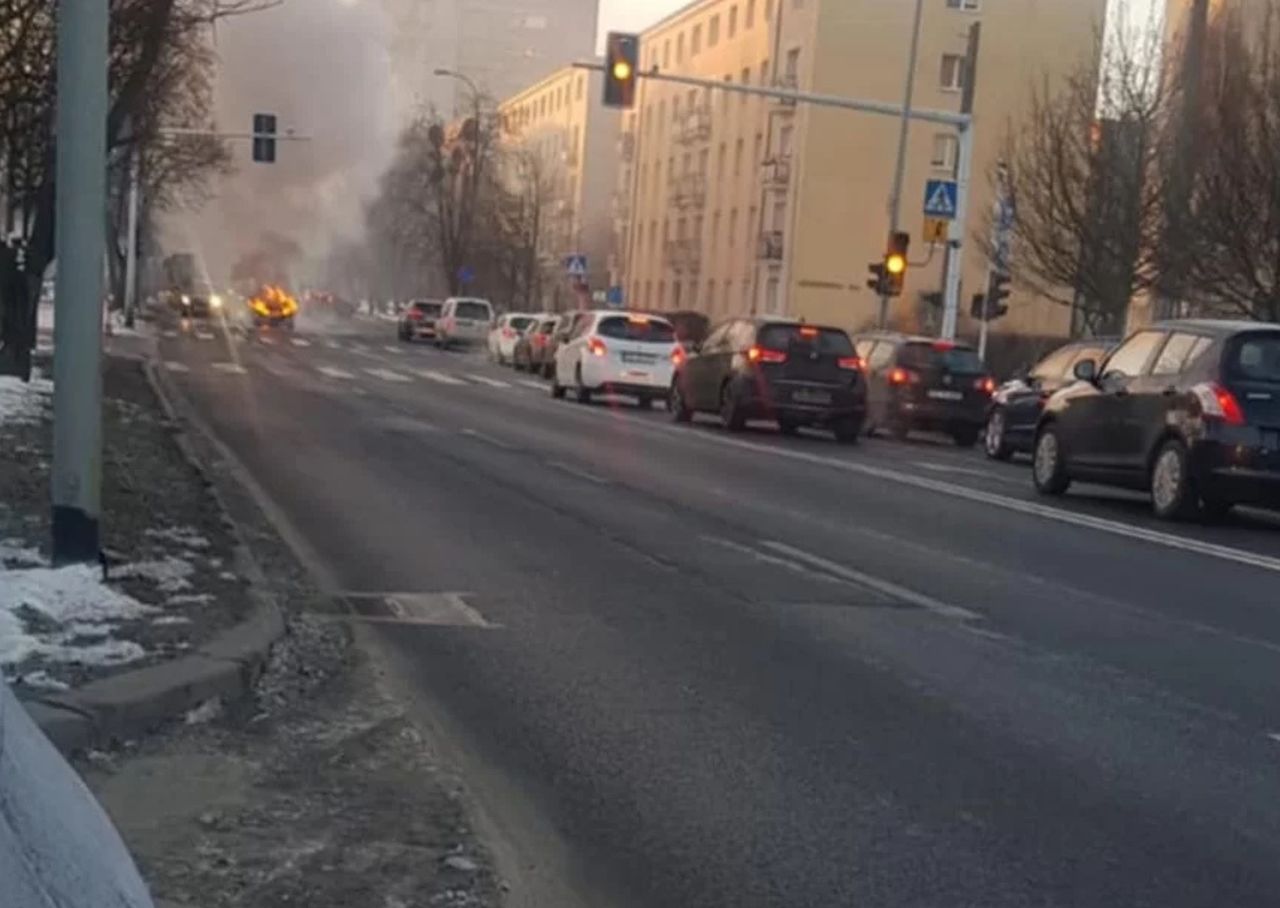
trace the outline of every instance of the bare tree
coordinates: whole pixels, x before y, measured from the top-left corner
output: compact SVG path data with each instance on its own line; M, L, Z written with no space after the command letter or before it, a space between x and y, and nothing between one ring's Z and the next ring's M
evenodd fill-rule
M1198 155L1189 209L1192 213L1187 232L1192 248L1181 265L1182 313L1218 315L1280 322L1280 49L1276 41L1280 10L1275 0L1268 0L1264 7L1254 7L1249 14L1260 17L1247 29L1239 10L1222 15L1213 24L1213 40L1207 41L1201 104L1197 111Z
M5 113L0 118L0 194L4 194L6 230L0 241L0 373L29 377L35 334L35 308L45 271L54 258L55 173L56 145L53 116L56 76L54 65L55 31L53 4L46 0L0 0L0 95ZM122 144L145 143L169 104L182 96L183 74L192 72L192 60L199 61L204 31L221 18L276 6L282 0L110 0L108 150L114 160Z
M528 147L518 146L506 149L501 158L499 185L495 204L486 221L486 232L497 245L494 256L499 267L504 294L512 307L527 310L541 309L544 304L544 289L550 282L548 272L558 267L551 254L556 237L557 191L563 181L563 168L556 165L547 157Z
M1158 279L1165 194L1165 127L1176 87L1150 62L1157 58L1162 34L1154 28L1107 42L1099 33L1093 53L1066 77L1052 81L1046 76L1033 87L1025 121L1011 126L1001 165L1007 167L1008 189L1017 213L1013 230L1013 274L1016 281L1041 296L1073 309L1076 329L1088 333L1116 333L1122 330L1131 298L1150 289ZM990 220L978 243L991 255Z

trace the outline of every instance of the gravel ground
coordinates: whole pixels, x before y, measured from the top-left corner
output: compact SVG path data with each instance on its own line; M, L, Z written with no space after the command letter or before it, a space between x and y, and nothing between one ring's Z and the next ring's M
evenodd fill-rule
M78 637L75 630L51 625L36 608L20 611L28 632L64 642L73 655L52 659L38 654L3 668L17 688L75 686L109 673L133 668L181 654L242 619L250 606L246 584L238 569L235 535L202 475L186 461L174 441L173 432L150 388L140 362L108 356L104 361L104 450L102 503L103 547L120 563L110 568L110 586L155 609L138 618L113 624L109 640L136 643L142 650L126 661L106 662L76 659L74 650L101 642L101 635ZM36 424L0 424L0 562L0 567L30 567L32 550L48 556L50 497L51 425L48 415Z

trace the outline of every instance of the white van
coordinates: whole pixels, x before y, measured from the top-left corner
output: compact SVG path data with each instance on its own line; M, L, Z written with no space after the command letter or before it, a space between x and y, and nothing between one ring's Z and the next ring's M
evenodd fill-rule
M494 317L493 308L487 300L477 298L459 297L450 297L445 302L441 313L436 322L436 345L441 348L461 344L485 344Z

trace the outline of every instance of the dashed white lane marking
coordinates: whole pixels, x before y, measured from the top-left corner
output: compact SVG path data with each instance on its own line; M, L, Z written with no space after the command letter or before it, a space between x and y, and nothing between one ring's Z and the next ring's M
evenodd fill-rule
M343 380L350 380L356 377L354 374L346 370L335 367L327 366L317 367L317 371L326 376L331 378Z
M465 377L472 381L492 387L503 388L507 388L511 386L508 382L491 378L486 376L474 373L466 373Z
M372 376L390 382L396 382L400 383L412 381L409 377L389 369L379 368L367 368L363 371Z
M198 340L205 341L209 341L214 339L215 335L209 332L199 331L194 333L194 337Z
M546 391L549 386L545 383L530 379L518 379L516 384L539 391Z
M311 346L311 341L303 338L298 338L291 338L291 343L296 347L305 348Z
M276 342L273 338L263 335L258 335L258 341L263 344L269 346L274 346Z
M460 434L479 440L498 448L509 451L517 449L514 446L487 434L473 429L463 429Z
M947 618L957 620L978 620L981 616L970 610L945 603L926 595L885 580L875 577L777 541L763 540L761 544L774 551L814 566L828 573L859 585L871 588L896 599L913 604Z
M342 345L338 342L333 340L329 340L324 343L327 348L336 350L341 348Z
M547 461L548 466L580 479L599 485L609 485L611 480L561 461Z
M384 345L383 349L387 352L396 355L402 355L404 351L400 348L396 346L392 345Z
M248 372L242 365L232 362L214 362L211 367L215 370L228 374L242 375Z
M1280 742L1280 733L1273 732L1267 734L1267 737L1273 741Z
M443 384L450 385L463 385L467 383L462 380L435 370L414 370L415 374L423 378Z
M166 338L175 338L179 335L178 331L172 329L168 329L161 332L162 336Z
M164 366L168 371L182 373L191 372L190 368L184 363L176 361L165 361Z

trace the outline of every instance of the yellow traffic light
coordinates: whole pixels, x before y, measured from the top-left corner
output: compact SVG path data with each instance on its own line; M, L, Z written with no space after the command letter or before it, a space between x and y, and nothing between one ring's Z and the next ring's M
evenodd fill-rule
M887 256L885 263L885 267L889 274L894 275L901 275L906 271L907 263L905 257L899 254L894 253Z
M632 66L625 60L617 60L613 67L613 79L620 81L626 81L630 79L632 74Z

